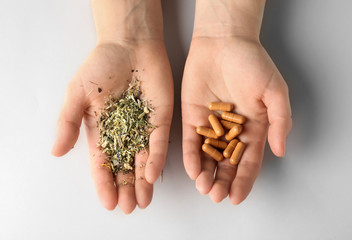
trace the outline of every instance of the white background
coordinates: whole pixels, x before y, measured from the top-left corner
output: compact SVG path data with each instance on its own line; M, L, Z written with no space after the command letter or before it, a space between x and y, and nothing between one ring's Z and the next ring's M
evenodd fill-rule
M291 0L271 1L267 5L262 34L262 42L277 64L289 84L293 113L294 128L288 140L288 150L285 159L276 159L267 147L262 171L248 199L239 206L232 206L228 198L219 204L212 203L208 196L201 196L183 171L181 147L180 86L183 67L191 38L194 10L194 0L164 0L165 37L175 79L175 113L171 134L171 141L162 185L159 181L155 184L154 198L150 206L145 210L136 209L131 215L125 216L119 209L109 212L102 208L96 196L88 165L88 150L83 131L74 149L64 157L57 159L49 154L55 135L56 122L64 95L66 85L95 44L95 32L89 1L81 0L44 0L18 1L0 0L0 176L0 239L223 239L249 240L254 239L352 239L352 174L351 108L352 98L351 90L352 20L352 1Z

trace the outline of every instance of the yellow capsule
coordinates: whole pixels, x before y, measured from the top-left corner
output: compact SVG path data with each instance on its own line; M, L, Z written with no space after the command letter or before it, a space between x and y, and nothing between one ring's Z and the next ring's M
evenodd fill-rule
M243 129L242 125L236 124L233 128L232 127L226 135L225 134L225 139L228 141L232 140L234 138L239 135L242 131Z
M213 129L207 127L203 127L199 126L196 129L196 131L197 133L206 137L211 138L217 139L218 137Z
M220 121L224 128L228 130L229 130L234 126L237 124L235 123L224 120L222 120Z
M215 111L225 111L229 112L233 110L234 106L232 103L215 102L211 102L208 107L210 110Z
M233 139L227 146L225 150L223 152L223 156L226 158L230 158L235 148L239 141L237 139Z
M240 160L245 148L245 144L241 142L240 142L236 145L235 149L232 154L230 158L230 164L234 165L238 164Z
M210 145L208 144L203 144L202 146L202 150L208 154L210 156L217 161L219 161L223 160L223 155L218 151Z
M217 148L224 149L226 148L228 144L227 143L227 142L214 139L208 138L205 140L206 145L207 144L209 144Z
M208 118L209 121L217 136L223 136L225 132L220 122L217 117L213 114L210 114Z
M245 122L246 120L244 116L228 112L223 112L221 115L222 119L233 122L240 124L246 123Z

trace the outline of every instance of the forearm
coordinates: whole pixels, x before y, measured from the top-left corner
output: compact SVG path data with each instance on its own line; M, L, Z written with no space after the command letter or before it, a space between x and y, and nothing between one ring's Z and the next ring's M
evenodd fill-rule
M202 37L222 37L237 36L248 37L259 41L259 36L262 20L266 0L196 0L196 8L194 28L193 38Z
M163 39L163 26L162 17L161 0L91 0L94 18L96 27L98 42L105 42L136 41L150 39Z

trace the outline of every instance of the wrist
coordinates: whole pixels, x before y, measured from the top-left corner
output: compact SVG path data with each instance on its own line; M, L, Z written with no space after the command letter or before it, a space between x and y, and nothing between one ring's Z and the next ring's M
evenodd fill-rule
M137 42L147 40L158 40L163 41L163 28L161 4L161 0L91 0L94 18L96 27L98 44L105 42L121 43L122 42Z
M265 0L216 0L218 1L210 0L196 0L196 8L193 38L206 37L241 37L250 39L259 42L259 37L265 3Z

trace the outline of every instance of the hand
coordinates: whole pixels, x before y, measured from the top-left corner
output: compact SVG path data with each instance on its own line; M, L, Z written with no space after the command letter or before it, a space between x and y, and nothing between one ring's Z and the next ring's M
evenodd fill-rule
M116 43L99 43L89 56L68 85L65 99L58 123L58 135L52 150L53 155L61 156L67 153L74 145L79 135L80 126L83 117L90 153L90 166L98 197L105 208L111 211L118 204L125 214L133 211L137 204L141 208L146 208L152 200L153 184L161 173L166 156L169 138L169 131L172 117L173 105L173 85L171 72L164 45L161 40L145 40ZM151 100L152 106L155 110L151 116L151 123L158 127L150 134L150 141L149 152L137 154L135 158L135 184L133 173L126 174L118 173L115 180L109 168L102 166L105 161L105 156L97 146L99 138L99 132L96 123L106 98L111 94L118 96L128 88L129 81L135 75L140 79L143 99Z
M281 75L264 49L257 40L244 37L229 36L227 37L199 37L192 40L190 52L186 64L182 86L183 150L184 163L186 171L191 179L196 180L196 186L201 194L209 194L211 199L215 202L219 202L228 196L233 204L239 204L247 197L261 168L264 148L268 129L268 139L271 149L276 156L282 157L285 153L285 142L292 125L289 99L287 86ZM247 146L238 166L232 166L227 159L218 163L201 151L203 137L197 134L195 130L197 126L211 126L208 122L208 116L211 112L208 108L208 104L213 101L230 102L235 104L235 112L244 116L248 119L244 126L244 130L239 137Z

